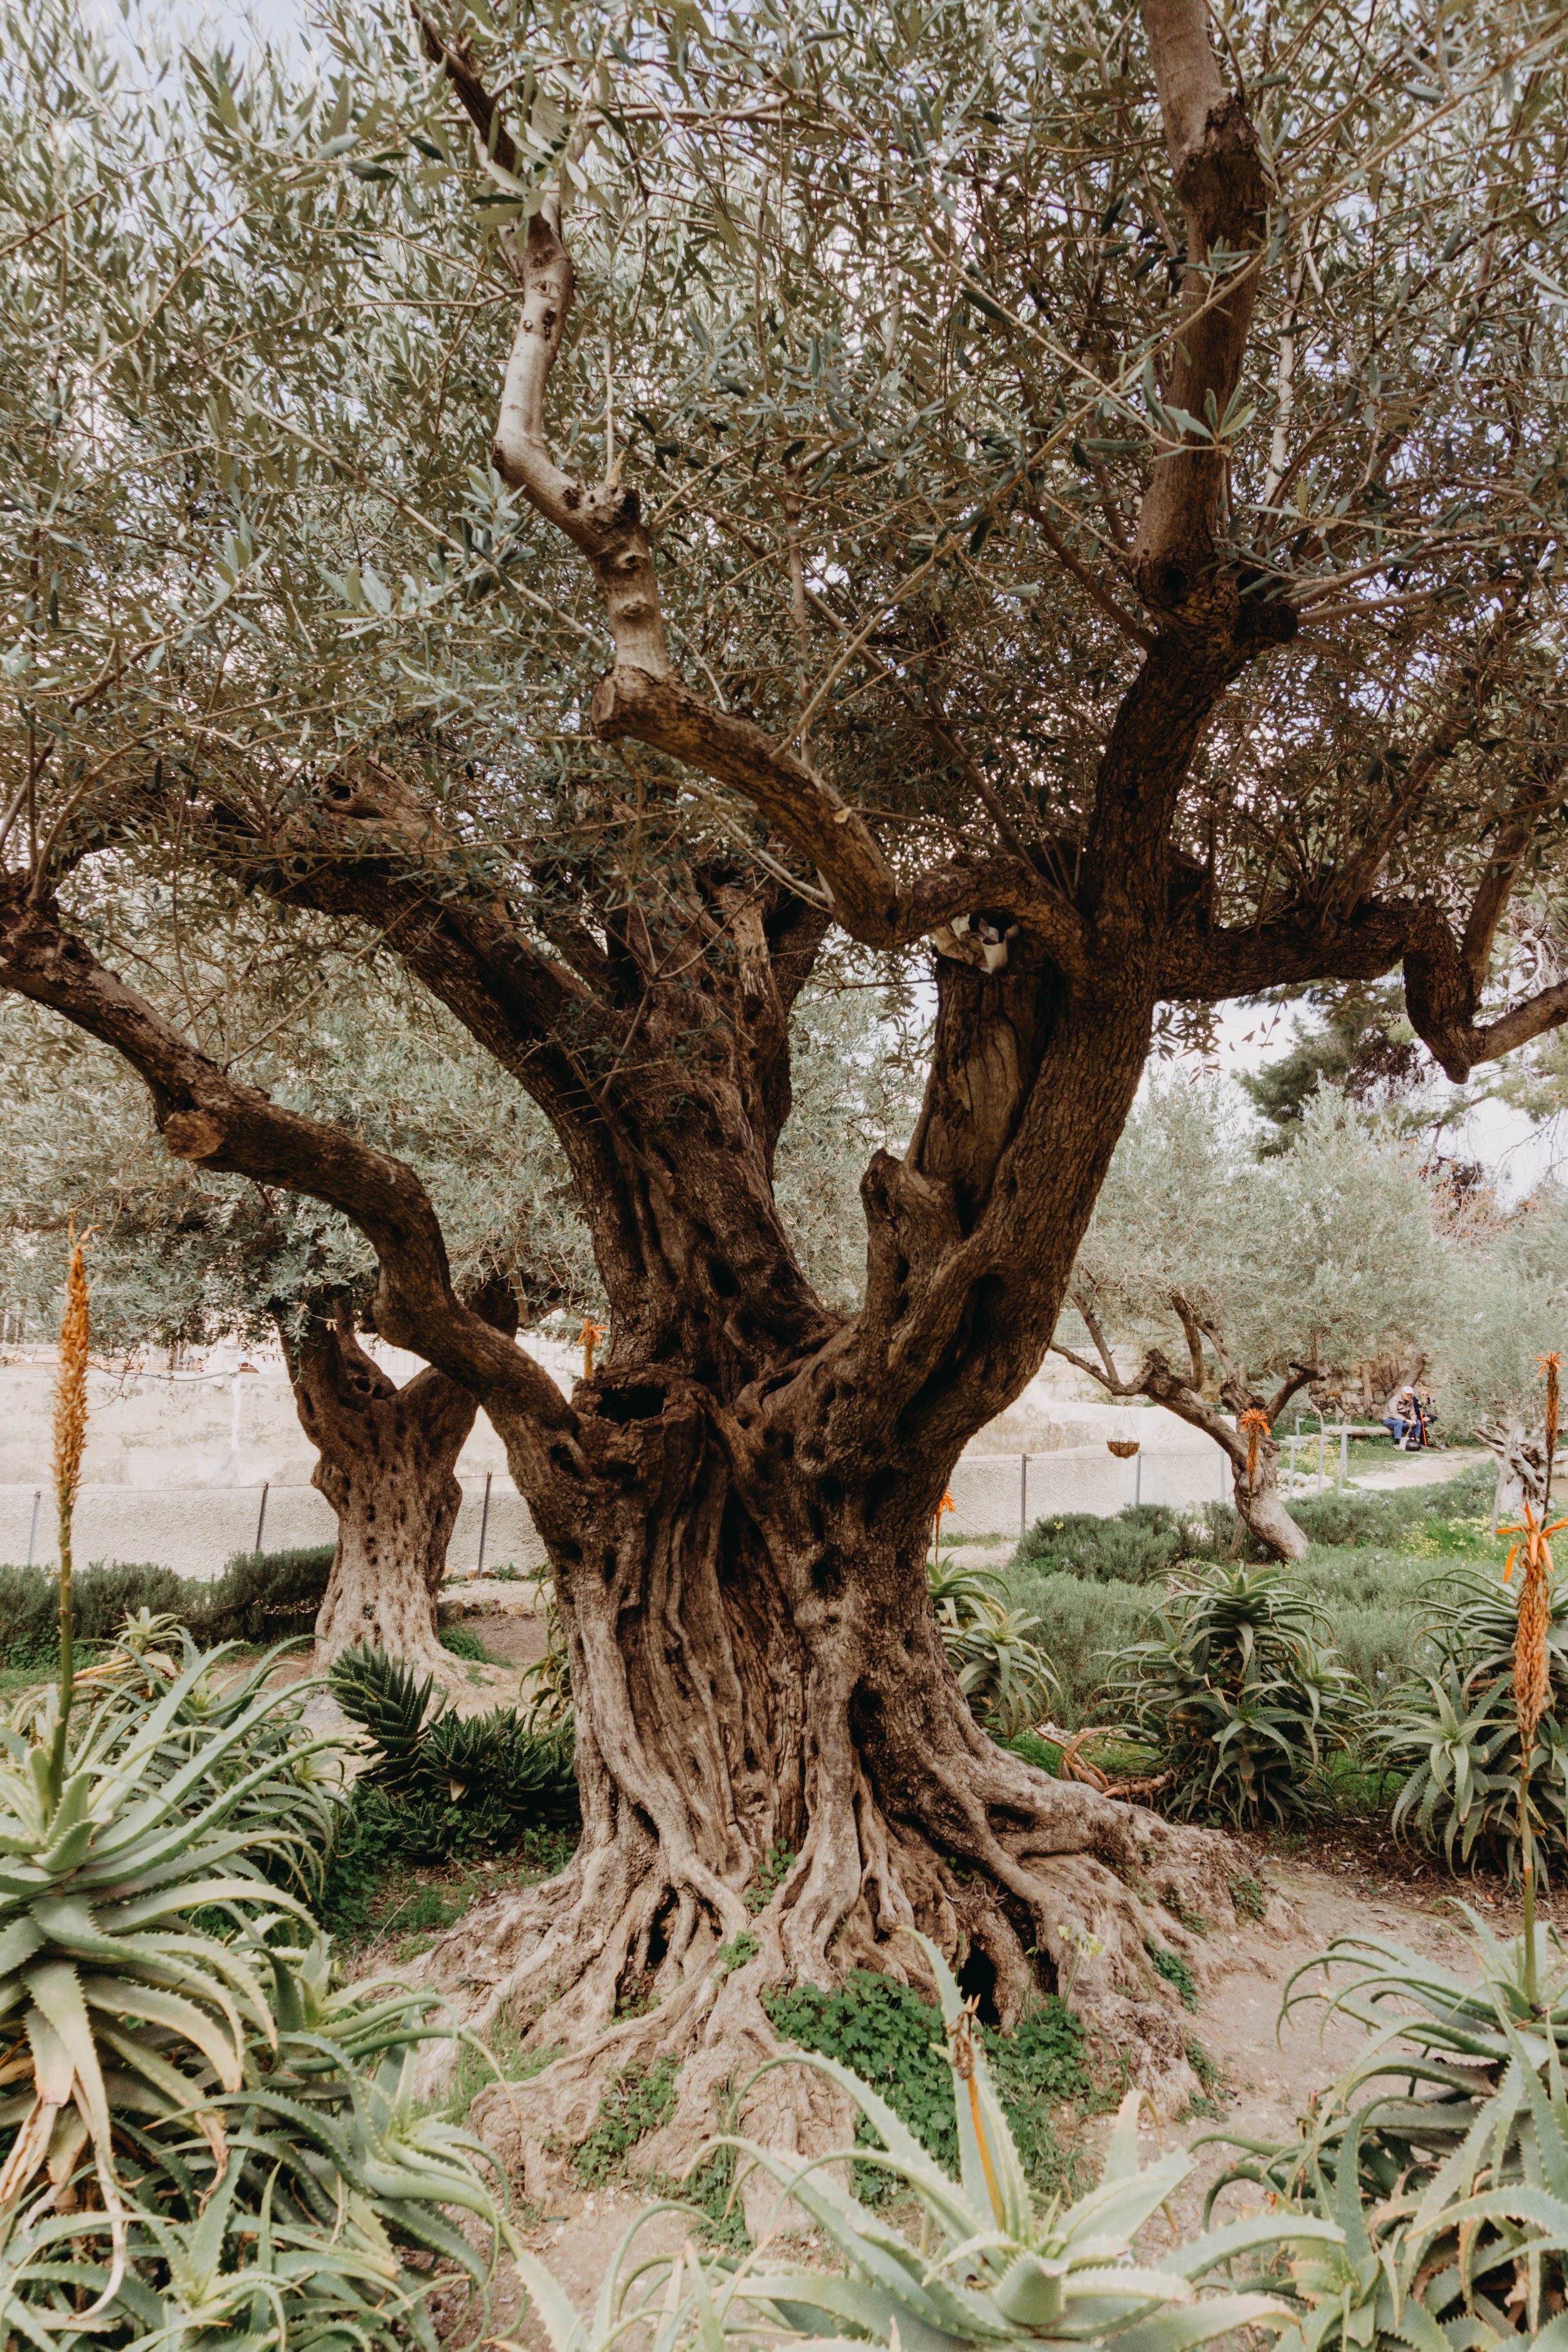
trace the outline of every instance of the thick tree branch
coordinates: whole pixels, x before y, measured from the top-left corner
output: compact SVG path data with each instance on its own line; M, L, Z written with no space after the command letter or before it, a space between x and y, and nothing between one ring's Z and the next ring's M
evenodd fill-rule
M1222 421L1239 380L1258 284L1261 254L1237 269L1218 300L1206 265L1221 252L1238 256L1258 247L1265 226L1267 188L1258 140L1241 99L1226 90L1211 42L1205 0L1142 0L1142 11L1176 191L1187 222L1188 260L1183 302L1184 325L1176 339L1164 400L1199 420ZM1224 478L1224 454L1212 441L1191 444L1155 461L1141 509L1133 553L1134 574L1144 599L1157 610L1178 611L1188 604L1213 557Z
M1182 1324L1188 1349L1192 1387L1196 1391L1202 1392L1205 1378L1205 1369L1203 1352L1203 1332L1192 1310L1179 1296L1173 1295L1172 1303Z
M1327 1369L1319 1360L1304 1364L1291 1364L1286 1376L1273 1396L1264 1407L1271 1427L1275 1426L1294 1396L1312 1381L1325 1377Z
M1521 864L1534 839L1542 816L1560 788L1565 763L1560 755L1538 760L1531 775L1517 794L1500 824L1496 843L1473 900L1460 944L1460 953L1478 987L1483 987L1489 972L1497 929L1505 912Z
M376 1253L381 1274L375 1307L378 1327L394 1344L407 1346L468 1390L500 1399L544 1425L569 1428L575 1418L548 1375L489 1321L459 1300L452 1286L440 1227L423 1185L410 1168L342 1132L273 1104L262 1090L233 1080L62 927L51 904L28 905L17 877L0 894L0 985L53 1010L118 1052L144 1079L163 1142L174 1156L190 1163L308 1194L340 1211L360 1228Z
M596 733L609 740L628 735L740 790L777 830L812 859L833 892L836 916L850 935L867 945L907 945L962 915L992 908L1027 924L1055 962L1071 974L1087 969L1084 928L1073 906L1018 856L948 864L902 888L867 824L813 768L773 744L752 721L713 709L677 680L619 668L600 682L591 713Z
M1292 914L1247 930L1206 929L1192 919L1172 928L1162 947L1159 994L1166 1000L1212 1003L1287 984L1375 979L1404 962L1407 1010L1413 1024L1449 1077L1461 1084L1477 1064L1500 1057L1568 1022L1568 982L1553 984L1489 1022L1477 1022L1480 982L1441 910L1430 901L1368 901L1337 926L1318 908L1305 903Z

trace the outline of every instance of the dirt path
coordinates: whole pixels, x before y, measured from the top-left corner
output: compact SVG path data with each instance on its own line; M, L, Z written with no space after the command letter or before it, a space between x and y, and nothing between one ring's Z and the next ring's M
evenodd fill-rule
M1392 1456L1386 1468L1361 1472L1351 1480L1356 1491L1389 1491L1446 1483L1493 1459L1483 1447L1424 1451L1418 1454Z

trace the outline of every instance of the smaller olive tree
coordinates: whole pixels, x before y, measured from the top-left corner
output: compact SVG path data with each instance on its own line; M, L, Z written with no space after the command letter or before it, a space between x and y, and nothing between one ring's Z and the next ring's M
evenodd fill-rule
M1441 1325L1441 1345L1447 1370L1447 1391L1454 1425L1473 1433L1495 1455L1498 1475L1493 1519L1518 1517L1526 1500L1539 1512L1545 1503L1546 1474L1544 1356L1568 1346L1568 1190L1553 1183L1498 1224L1471 1231L1453 1248ZM1560 1476L1553 1491L1564 1492Z
M1300 1390L1354 1359L1431 1331L1438 1318L1448 1252L1413 1149L1335 1092L1322 1088L1306 1104L1291 1150L1259 1159L1235 1094L1216 1081L1193 1085L1168 1078L1154 1084L1125 1129L1074 1270L1069 1302L1082 1332L1060 1331L1052 1347L1115 1397L1146 1396L1211 1436L1230 1459L1236 1507L1253 1535L1275 1557L1300 1559L1307 1544L1279 1496L1276 1423ZM1135 1370L1119 1369L1116 1344L1142 1350Z

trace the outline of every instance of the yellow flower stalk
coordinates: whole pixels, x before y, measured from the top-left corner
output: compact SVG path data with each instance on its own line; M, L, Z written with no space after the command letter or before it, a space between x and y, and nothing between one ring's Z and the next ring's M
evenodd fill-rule
M1513 1688L1521 1746L1519 1810L1524 1922L1526 1998L1535 2007L1538 2000L1535 1941L1535 1880L1529 1797L1533 1746L1550 1690L1548 1641L1551 1615L1550 1590L1553 1564L1548 1538L1568 1525L1568 1519L1546 1527L1525 1503L1523 1526L1501 1530L1521 1538L1511 1549L1504 1571L1504 1582L1509 1581L1521 1550L1526 1560L1518 1606L1513 1668Z
M1261 1436L1270 1430L1268 1416L1260 1409L1254 1407L1247 1410L1239 1416L1238 1430L1246 1434L1247 1442L1247 1475L1249 1491L1256 1484Z
M61 1328L53 1429L54 1475L58 1527L60 1696L55 1746L56 1775L63 1769L66 1730L71 1700L73 1675L73 1592L72 1524L86 1437L89 1343L89 1293L81 1244L73 1239Z

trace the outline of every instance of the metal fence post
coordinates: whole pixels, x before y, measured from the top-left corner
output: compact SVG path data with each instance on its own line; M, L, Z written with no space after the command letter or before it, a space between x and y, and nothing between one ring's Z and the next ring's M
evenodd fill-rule
M1134 1508L1141 1506L1142 1452L1141 1444L1135 1460L1135 1484Z
M264 1481L261 1493L255 1542L253 1549L258 1555L261 1552L262 1541L269 1485L269 1481Z
M1341 1430L1340 1468L1339 1489L1342 1493L1348 1482L1348 1426L1342 1422Z
M479 1538L477 1575L482 1578L483 1574L492 1476L490 1473L486 1474Z
M34 1562L41 1500L41 1490L36 1490L34 1498L26 1564L30 1570Z
M1020 1454L1020 1539L1027 1533L1027 1474L1029 1456L1026 1452Z

